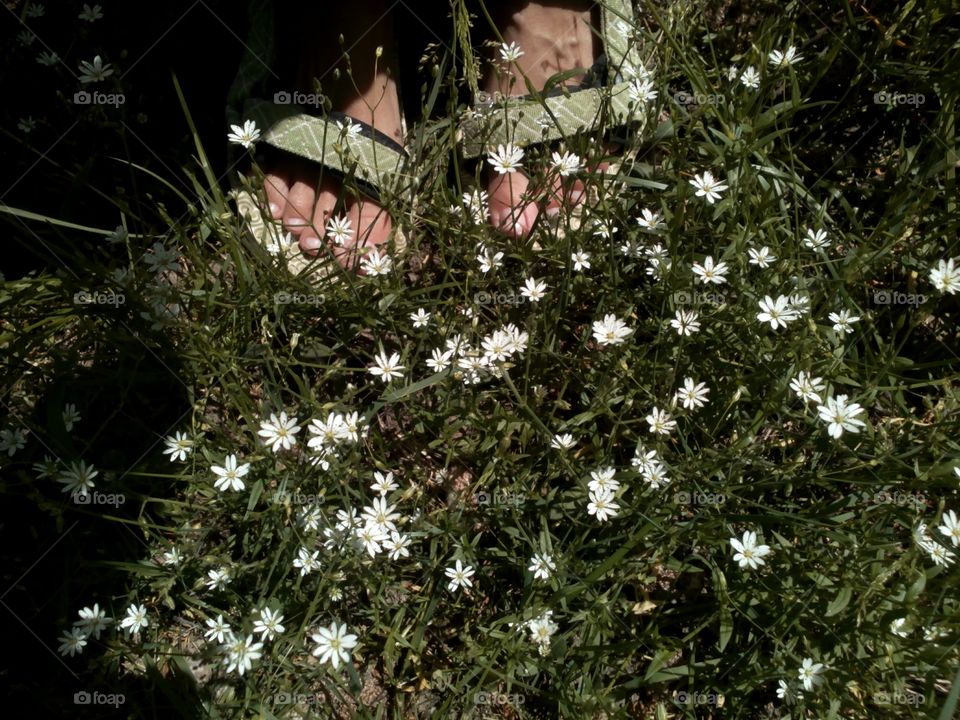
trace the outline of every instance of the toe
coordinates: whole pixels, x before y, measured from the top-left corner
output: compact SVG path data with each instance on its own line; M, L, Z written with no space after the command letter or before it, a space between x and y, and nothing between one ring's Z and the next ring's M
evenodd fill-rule
M381 205L367 198L352 199L347 206L347 215L355 232L352 248L345 248L343 253L337 258L345 268L357 261L366 253L359 250L361 248L381 246L388 241L392 228L391 218Z
M287 202L287 197L289 193L289 173L282 168L276 168L264 175L264 189L270 214L273 219L278 220L282 218Z
M298 169L294 175L287 196L287 203L283 212L283 219L284 229L298 237L311 225L313 217L316 197L317 179L315 173L310 173L305 169Z
M324 238L327 222L334 212L336 206L338 194L338 185L329 175L325 175L317 188L312 220L312 225L305 228L299 236L299 246L302 252L311 255L317 255L326 242Z
M488 187L490 215L492 225L503 233L516 238L526 237L536 221L539 213L536 203L531 201L526 197L530 188L530 180L523 173L510 173L494 177Z

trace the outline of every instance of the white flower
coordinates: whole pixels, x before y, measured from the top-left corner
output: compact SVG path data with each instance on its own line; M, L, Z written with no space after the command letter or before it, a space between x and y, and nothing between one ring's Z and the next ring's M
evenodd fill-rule
M739 69L735 64L731 64L727 71L727 79L732 82L736 79L739 73Z
M545 282L530 277L526 278L524 286L521 290L521 295L528 298L530 302L537 302L544 297L547 286Z
M338 120L334 122L339 135L349 141L359 136L362 128L360 124L354 122L351 118L347 117L342 121Z
M375 481L371 486L371 490L383 496L392 491L397 490L399 486L395 481L393 471L389 472L385 475L378 471L374 471Z
M439 348L435 348L432 352L432 357L425 361L429 368L435 372L441 372L449 367L454 350L449 350L443 351Z
M207 640L211 641L215 640L220 644L228 643L233 641L234 637L231 627L228 623L224 621L222 614L219 614L216 619L209 618L204 622L208 628L204 635Z
M630 100L637 103L649 102L655 99L658 95L658 91L654 89L654 84L652 78L642 78L638 77L631 80L628 90L628 95Z
M952 258L947 260L940 260L935 268L931 269L929 276L932 283L937 290L943 293L956 294L960 289L960 268L956 268L956 260Z
M859 428L864 427L865 423L856 417L864 412L863 408L857 403L847 403L847 395L843 394L834 398L828 397L825 404L819 406L818 411L821 419L828 424L828 432L830 436L836 439L840 438L845 430L855 434L860 432Z
M573 268L575 272L580 272L591 267L589 260L591 256L590 253L585 252L581 249L579 249L572 254L571 259L573 263Z
M893 620L890 624L890 632L902 638L905 638L909 636L909 631L903 629L906 623L906 618L901 617Z
M218 478L214 484L215 488L224 492L228 488L235 491L242 491L245 487L245 482L241 479L249 473L250 464L243 464L238 466L237 458L234 454L230 454L225 458L224 467L212 466L211 470Z
M81 61L79 68L80 72L79 80L83 84L101 81L113 74L113 70L111 66L102 62L101 56L97 55L92 62Z
M261 421L261 428L257 434L264 439L264 443L276 453L281 449L290 449L297 444L295 436L301 429L297 424L298 418L288 418L285 411L281 411L279 417L275 414L271 414L269 421Z
M756 89L759 87L760 77L756 69L752 66L748 66L740 76L740 82L746 87L750 89Z
M566 450L572 448L575 444L574 437L570 434L556 434L551 441L551 447L560 450Z
M282 624L283 616L279 610L273 611L268 608L263 608L260 612L259 619L254 622L253 631L262 635L265 640L274 640L276 636L283 633L285 629Z
M400 519L400 514L395 512L395 506L387 504L386 498L381 496L373 500L372 505L364 508L362 513L363 519L368 525L373 525L380 529L383 534L398 530L394 522Z
M193 440L188 437L184 432L177 431L174 436L165 437L164 442L166 446L162 453L170 455L171 462L176 460L185 461L187 457L193 450Z
M149 266L151 271L155 273L168 272L176 272L179 268L179 261L180 255L178 251L167 249L161 242L155 242L152 246L150 250L143 255L143 261Z
M178 566L182 558L182 557L178 548L174 547L169 551L164 552L163 557L163 564L173 566Z
M126 615L121 622L119 626L123 628L130 634L136 634L143 628L147 627L149 623L146 613L146 609L144 605L131 604L126 610Z
M388 552L388 557L392 560L396 561L401 557L409 557L410 553L408 547L410 543L410 537L403 535L396 531L392 531L389 538L383 541L383 546Z
M588 484L589 489L592 494L602 495L607 494L613 495L620 486L620 482L614 479L615 468L608 466L591 472L591 480Z
M356 539L368 554L373 557L383 551L382 544L389 539L388 533L378 524L367 522L366 524L354 530L354 535Z
M849 310L843 309L838 312L833 312L828 315L828 319L833 322L833 330L838 333L842 332L848 334L854 333L851 324L860 320L860 316L850 316Z
M209 570L207 574L209 579L205 583L210 590L220 590L224 588L231 582L231 578L227 569L223 568Z
M768 247L764 246L759 249L751 248L747 251L750 257L749 263L764 269L777 259L772 253Z
M800 371L796 377L790 381L790 388L805 402L813 401L819 404L823 402L819 393L827 388L821 377L811 377L804 371Z
M252 669L252 662L262 657L263 642L253 643L253 635L248 635L244 638L228 637L228 644L222 648L226 653L227 672L237 671L241 676L248 670Z
M697 312L680 309L675 312L675 318L670 321L670 325L675 329L680 336L688 336L700 330L699 316Z
M78 16L78 19L92 23L99 19L103 18L102 7L98 4L92 7L85 3L82 10Z
M394 353L388 358L385 350L381 349L379 354L375 359L375 365L368 368L368 372L373 375L380 378L386 385L394 378L398 378L404 376L401 371L405 369L405 366L399 365L400 357L398 353Z
M445 569L445 574L450 580L447 586L448 590L452 592L456 591L459 587L471 588L473 583L470 578L474 573L473 566L463 566L462 562L458 559L453 567L449 567Z
M598 521L603 522L609 518L617 515L621 507L616 504L614 496L610 491L597 493L590 491L587 509L589 515L594 515Z
M96 603L92 608L88 607L83 607L78 613L81 620L74 622L74 627L80 628L84 634L99 639L101 631L113 622L113 618L107 617L105 610L101 610Z
M637 224L643 229L650 232L654 232L659 230L665 226L662 215L658 212L653 212L645 207L641 212L641 217L637 218Z
M638 444L634 456L631 460L631 465L644 473L653 468L659 465L660 461L659 455L656 450L649 450L648 452L642 444Z
M464 205L470 213L474 221L478 224L484 222L488 212L488 205L489 197L487 192L475 188L472 192L463 194L462 201Z
M83 648L87 645L87 635L81 628L75 627L69 631L65 631L61 637L61 644L59 648L60 654L64 656L68 655L72 656L82 653Z
M768 294L764 299L759 302L761 312L757 314L757 319L762 322L769 322L772 329L776 330L779 327L786 327L787 323L797 319L797 314L795 309L790 306L789 299L785 296L781 295L774 301Z
M293 564L294 568L300 568L301 572L301 578L311 572L319 569L320 563L318 559L319 551L314 551L311 553L310 549L306 547L300 547L298 551L298 557L294 559Z
M805 690L809 691L822 682L820 675L823 671L824 667L822 663L814 663L810 657L803 660L802 666L799 670L798 675L802 683Z
M728 265L724 262L714 263L712 256L707 256L702 265L698 263L693 263L693 271L695 276L695 280L705 284L709 283L718 284L723 284L727 281L725 276L728 271Z
M807 228L806 235L802 242L807 248L816 250L821 249L829 245L828 235L822 228L815 231L811 228Z
M567 177L577 173L582 169L581 158L576 154L570 152L566 152L562 155L555 151L552 155L553 164L552 165L553 169L557 171L561 177Z
M346 663L350 661L350 650L356 647L358 639L356 635L348 634L346 624L339 625L335 620L328 628L318 628L317 632L311 635L311 639L318 645L311 651L313 655L320 658L321 663L330 662L334 669L338 669L341 662Z
M499 49L500 55L504 62L514 62L524 55L524 53L516 43L517 42L512 42L508 45L507 43L502 43Z
M343 442L351 439L351 434L343 416L339 413L329 412L326 420L312 419L308 431L315 436L308 441L308 448L313 449L319 448L328 452Z
M252 148L254 144L260 137L260 131L253 120L246 120L242 127L237 125L231 125L231 133L228 134L228 141L241 145L247 149Z
M646 464L641 467L641 471L644 481L653 489L658 489L669 484L671 479L668 476L666 468L659 463Z
M25 447L26 435L26 430L19 428L14 429L6 429L0 430L0 453L6 452L10 458L18 451Z
M427 327L431 316L431 314L425 311L423 308L419 308L417 312L409 315L415 329Z
M770 52L768 57L770 65L774 67L784 67L796 64L804 57L798 54L796 47L791 45L783 52L776 50Z
M798 293L794 293L789 296L788 303L789 307L797 318L810 312L810 300L809 296Z
M524 625L530 633L531 639L537 646L540 655L548 655L551 642L551 638L558 628L551 620L552 611L548 610L538 617L526 622Z
M524 151L512 143L505 145L499 145L496 151L488 151L488 162L498 174L514 173L522 166L521 162L524 155Z
M75 424L82 419L75 405L71 403L70 404L66 404L62 413L62 417L66 431L70 433L73 429Z
M628 328L625 323L613 314L607 314L602 321L594 321L593 326L593 335L599 345L615 345L622 344L627 337L634 331Z
M709 204L713 204L716 200L720 198L720 193L729 187L714 179L710 171L706 171L701 175L695 175L694 180L687 181L692 185L697 188L696 197L704 197Z
M706 396L710 391L705 383L697 383L691 378L688 377L684 379L684 387L676 392L677 399L681 401L684 408L692 410L703 406L707 401Z
M350 241L353 236L353 231L351 226L351 222L347 216L343 215L339 217L330 217L325 228L325 234L330 236L334 243L338 246L343 246Z
M99 474L92 465L87 466L85 462L81 461L72 463L68 469L61 471L61 475L56 481L64 485L62 492L70 492L73 497L81 496L86 497L89 491L93 489L95 485L92 479Z
M530 561L529 571L534 573L534 578L540 580L547 580L556 567L551 555L538 553L533 556Z
M486 274L502 266L502 261L505 253L499 251L495 252L487 248L481 244L478 248L479 252L476 258L482 273Z
M661 410L655 406L649 415L645 418L650 427L650 432L659 434L668 435L676 428L676 421L672 420L670 414L664 410Z
M740 567L755 569L765 564L763 557L771 553L771 549L766 545L758 545L756 533L752 531L745 531L741 541L734 537L729 540L730 544L736 552L733 559L738 562Z
M361 267L364 272L371 276L388 275L392 269L392 260L388 254L381 254L378 249L374 249L361 260Z
M926 551L935 564L946 567L955 562L955 554L932 539L926 533L926 524L921 522L914 531L914 539L917 545Z
M941 534L949 538L955 547L960 545L960 521L953 510L949 510L942 518L943 524L938 527Z

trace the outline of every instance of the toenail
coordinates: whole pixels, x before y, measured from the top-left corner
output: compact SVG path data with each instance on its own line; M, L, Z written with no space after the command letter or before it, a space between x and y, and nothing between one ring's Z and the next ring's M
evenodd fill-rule
M306 236L300 238L299 245L300 249L305 252L313 252L319 250L322 244L319 238L315 236Z
M282 209L278 204L274 202L269 202L269 210L271 214L274 218L278 218L281 215Z
M517 220L514 224L514 232L518 235L523 235L525 231L525 223L521 220Z

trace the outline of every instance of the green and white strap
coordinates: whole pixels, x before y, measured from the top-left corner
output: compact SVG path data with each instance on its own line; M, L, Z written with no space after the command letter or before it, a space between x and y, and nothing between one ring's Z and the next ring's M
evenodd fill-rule
M461 119L460 128L464 157L473 158L498 145L510 143L520 147L559 140L568 136L600 127L622 126L633 123L646 124L647 117L641 100L636 95L632 79L641 63L639 50L630 38L633 15L631 0L603 0L601 26L608 71L607 87L576 89L563 94L538 98L529 96L500 98L495 102L488 96L480 97L474 108L467 111Z
M407 155L400 149L392 147L367 134L347 132L344 125L338 126L334 120L308 114L304 108L290 104L283 104L262 100L253 100L246 105L246 117L253 119L262 129L261 142L317 163L344 175L353 177L376 190L398 192L405 184L407 179L403 172Z

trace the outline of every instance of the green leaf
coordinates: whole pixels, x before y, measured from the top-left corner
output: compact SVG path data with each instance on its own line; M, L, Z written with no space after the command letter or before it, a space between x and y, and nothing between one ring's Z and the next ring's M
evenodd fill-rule
M832 617L838 614L849 604L852 594L852 590L850 586L844 586L834 599L828 606L825 615L827 617Z

